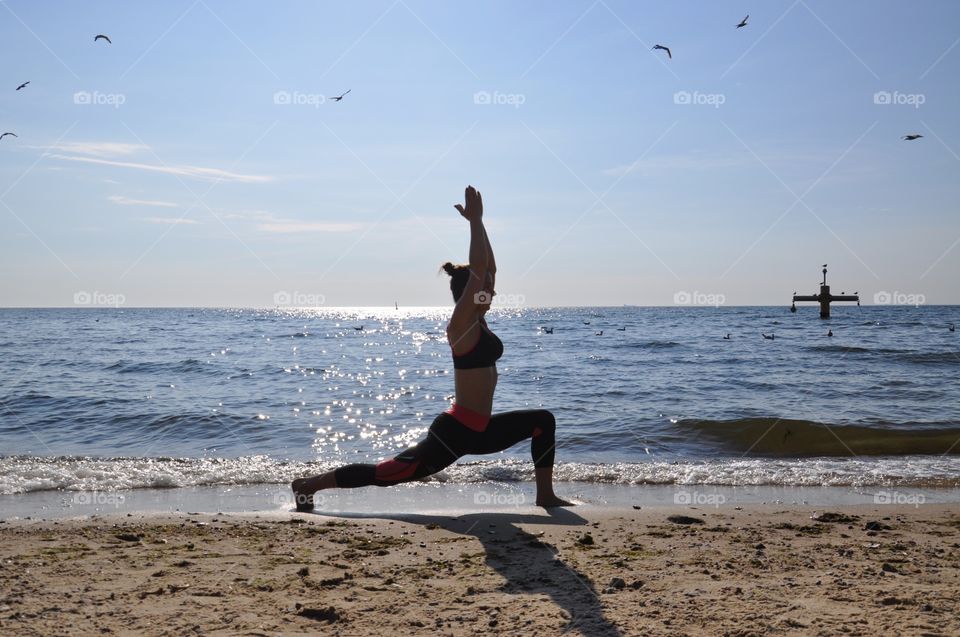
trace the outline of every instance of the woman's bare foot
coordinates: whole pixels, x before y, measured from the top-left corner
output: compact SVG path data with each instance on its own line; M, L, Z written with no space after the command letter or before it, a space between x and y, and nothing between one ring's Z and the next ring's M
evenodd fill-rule
M538 497L535 505L547 508L554 507L560 507L575 506L575 503L564 500L555 495L552 495L548 497Z
M314 510L313 492L304 491L303 487L307 479L296 479L290 484L294 494L294 499L297 512L309 512Z
M575 504L562 499L555 495L553 487L553 467L535 467L536 491L537 495L536 502L536 506L547 507L556 507L575 506Z

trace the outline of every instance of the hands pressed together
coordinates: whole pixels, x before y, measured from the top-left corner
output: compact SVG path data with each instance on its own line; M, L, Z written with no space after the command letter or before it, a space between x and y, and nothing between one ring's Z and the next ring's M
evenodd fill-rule
M482 219L483 209L483 205L481 193L473 187L468 185L465 191L465 206L460 204L455 204L455 207L461 215L469 221L478 221Z

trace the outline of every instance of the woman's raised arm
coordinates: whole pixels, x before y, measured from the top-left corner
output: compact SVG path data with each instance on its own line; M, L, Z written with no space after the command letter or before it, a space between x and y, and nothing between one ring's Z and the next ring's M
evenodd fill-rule
M483 290L487 273L491 267L492 254L482 220L483 207L481 194L471 186L467 186L465 193L465 205L455 204L455 208L469 221L471 233L469 256L470 278L462 295L457 302L451 321L462 325L475 319L475 297L477 293Z

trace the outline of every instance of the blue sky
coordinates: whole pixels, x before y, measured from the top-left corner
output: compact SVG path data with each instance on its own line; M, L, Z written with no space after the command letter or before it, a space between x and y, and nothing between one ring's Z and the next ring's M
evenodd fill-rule
M0 128L18 135L0 140L0 292L3 306L69 306L120 299L128 306L272 306L279 297L329 305L448 304L447 283L435 274L443 260L465 261L469 230L453 208L470 182L484 193L487 226L498 257L498 294L529 305L672 305L680 295L732 304L787 304L792 291L813 292L825 261L836 290L859 290L867 304L880 292L920 296L928 303L960 303L960 216L960 90L960 4L953 2L647 2L454 2L268 3L187 0L158 3L3 2L0 9L6 89L0 90ZM649 48L657 42L671 47L673 59ZM92 41L98 32L110 35L113 44ZM899 138L914 131L925 136L911 143ZM340 103L328 99L351 88ZM749 12L747 28L734 27Z

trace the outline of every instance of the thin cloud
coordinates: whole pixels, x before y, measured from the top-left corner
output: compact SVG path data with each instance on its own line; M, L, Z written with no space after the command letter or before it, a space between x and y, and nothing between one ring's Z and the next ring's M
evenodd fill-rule
M633 164L626 164L602 170L603 174L611 176L622 176L630 173L669 170L705 170L740 166L748 163L745 157L722 156L705 156L686 155L682 156L665 156L657 158L648 158Z
M147 164L135 162L107 160L99 158L57 154L53 154L49 157L62 160L120 167L159 173L169 174L208 181L219 182L260 183L271 181L273 177L260 175L245 175L214 168L209 168L184 165L175 165L171 166Z
M177 204L170 202L150 200L146 200L134 199L119 195L113 195L108 197L108 200L116 204L121 205L147 206L173 208L178 208Z
M99 157L109 157L128 156L149 150L149 146L141 144L136 144L109 142L65 142L49 147L45 149L59 151L65 153L73 153L83 155L91 155Z
M336 233L353 232L363 228L365 224L353 223L285 221L278 221L270 223L262 223L257 225L257 229L262 232L282 234L307 233Z
M266 211L248 211L232 212L228 211L224 212L218 210L218 216L223 219L228 220L263 221L271 222L272 221L281 221L276 216Z
M143 220L149 223L171 225L195 225L201 223L195 220L186 218L147 217Z
M221 219L254 222L256 231L275 234L330 233L344 233L353 232L364 228L369 224L353 222L325 221L308 221L300 219L285 218L265 210L245 210L241 211L225 211L217 214Z

